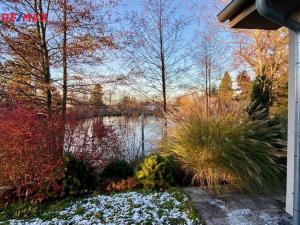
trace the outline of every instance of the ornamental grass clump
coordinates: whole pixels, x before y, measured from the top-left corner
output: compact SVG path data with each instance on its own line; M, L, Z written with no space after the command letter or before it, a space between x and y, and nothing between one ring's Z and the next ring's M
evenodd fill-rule
M168 153L173 155L180 161L187 172L193 174L193 180L214 189L219 187L220 184L232 184L244 191L251 192L276 191L282 187L282 169L280 165L276 163L276 160L285 153L285 142L278 138L279 127L271 125L267 119L263 120L251 120L240 110L228 110L225 112L219 109L207 116L204 105L194 103L188 107L182 108L171 117L172 127L168 133L169 137L166 143L163 144L163 149Z

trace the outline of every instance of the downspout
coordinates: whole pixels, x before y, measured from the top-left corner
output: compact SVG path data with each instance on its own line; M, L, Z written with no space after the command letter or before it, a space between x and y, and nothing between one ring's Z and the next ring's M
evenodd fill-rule
M296 135L295 142L296 146L295 157L295 167L294 174L295 172L294 181L294 195L293 202L294 206L293 209L294 221L293 223L298 225L299 223L300 225L300 177L299 179L300 173L300 155L299 136L300 132L299 129L300 129L298 125L299 123L299 100L300 87L299 83L300 73L299 68L300 67L296 68L296 109L295 115L297 116L296 121ZM297 41L297 62L296 66L300 63L299 54L300 56L299 42L298 43ZM298 41L300 36L298 32L297 37Z
M279 11L274 9L270 3L270 1L268 0L256 0L256 6L257 10L260 14L261 15L266 18L273 21L274 22L286 27L296 32L300 32L300 23L297 22L289 18L289 15L286 15Z
M300 144L299 140L300 134L300 125L299 127L300 121L300 56L300 32L294 32L293 43L289 46L295 46L295 51L293 51L294 55L291 57L295 59L291 62L294 63L290 66L294 67L291 75L294 76L295 81L294 88L294 92L295 98L294 102L295 106L294 113L294 118L295 122L294 127L295 131L294 146L294 179L293 202L293 225L300 225Z
M299 106L300 102L300 65L299 67L300 61L300 23L297 22L289 18L289 15L286 15L281 12L274 9L268 0L256 0L256 7L258 12L263 16L281 25L286 27L295 32L295 44L296 48L294 58L295 56L294 65L294 72L290 75L295 76L295 110L294 114L295 118L295 130L294 153L294 182L293 205L293 225L300 225L300 144L299 140L300 134L300 110Z

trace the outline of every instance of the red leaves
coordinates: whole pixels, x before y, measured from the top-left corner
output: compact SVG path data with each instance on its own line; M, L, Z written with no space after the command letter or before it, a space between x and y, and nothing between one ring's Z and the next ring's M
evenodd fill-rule
M62 163L60 159L61 151L59 148L59 125L53 121L50 121L46 118L41 118L35 111L22 108L23 107L15 107L12 109L4 108L0 108L0 155L1 159L0 168L0 186L10 186L15 188L18 198L28 199L36 201L40 201L44 199L48 193L57 191L60 188L56 182L58 176L62 176L61 169Z
M113 158L119 158L121 155L121 146L119 137L115 130L112 127L104 125L99 119L89 119L91 120L79 121L71 121L69 120L65 136L65 150L75 155L79 158L85 161L90 165L96 170L102 170L105 165Z
M60 116L52 115L50 120L47 115L37 112L36 110L28 109L19 106L9 107L0 107L0 187L5 186L9 187L16 193L12 197L36 202L55 197L62 193L62 188L58 182L64 175L62 156L63 150L68 151L86 162L97 170L101 170L105 166L108 161L121 155L120 141L114 129L104 125L98 120L91 120L81 121L68 117L64 138L62 138L62 128ZM4 201L9 201L12 199L7 199Z

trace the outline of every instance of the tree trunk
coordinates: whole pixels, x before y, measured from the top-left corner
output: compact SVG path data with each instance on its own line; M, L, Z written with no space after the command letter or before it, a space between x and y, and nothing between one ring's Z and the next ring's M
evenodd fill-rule
M209 99L212 95L211 90L211 66L209 61L208 66L208 93Z
M165 115L167 112L167 105L166 88L166 77L165 60L164 51L163 34L163 27L161 17L160 18L160 25L159 29L160 39L160 52L161 68L162 84L163 102L163 111Z
M68 88L67 83L68 79L67 68L67 0L63 0L63 47L62 45L63 56L62 61L63 59L63 90L62 107L61 116L62 122L61 126L62 126L61 134L61 138L60 142L61 146L60 147L62 152L61 153L62 158L64 154L64 141L65 137L66 119L66 110L67 100Z
M67 0L64 0L63 5L63 46L63 90L62 109L62 119L63 125L65 124L66 120L66 114L67 96L68 91L67 80L67 39Z
M48 115L51 116L52 110L52 101L51 82L50 66L49 57L49 53L47 45L46 36L46 24L43 23L45 22L37 22L37 28L39 35L41 43L41 52L42 64L44 75L44 81L46 88L46 92L45 90L46 96L46 100ZM36 9L37 13L38 11L41 16L43 13L42 1L40 0L38 2L35 0L34 5Z
M163 138L166 139L167 137L167 117L166 119L167 111L167 102L166 83L166 68L165 63L164 44L163 23L162 20L162 10L160 7L159 22L159 34L160 48L160 52L161 70L162 85L163 101L163 107L164 119L164 123Z

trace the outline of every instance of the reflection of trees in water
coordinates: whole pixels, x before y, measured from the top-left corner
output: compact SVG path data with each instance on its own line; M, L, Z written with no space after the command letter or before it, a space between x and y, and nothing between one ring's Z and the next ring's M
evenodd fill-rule
M104 125L102 119L98 118L97 118L87 120L83 121L69 121L66 128L65 141L65 147L64 145L65 152L71 152L83 159L87 161L91 162L94 167L101 169L107 162L114 158L121 158L123 157L121 149L121 141L118 134L113 127L108 125Z
M97 166L101 166L107 160L114 158L123 158L130 162L137 162L142 156L142 126L141 117L135 117L123 116L121 117L109 117L89 119L82 121L69 121L66 128L65 143L65 147L64 145L65 152L74 152L82 157L88 158L90 160L94 158L100 161ZM150 116L145 118L144 122L145 146L145 153L146 155L155 150L156 142L160 140L162 135L162 121L159 117Z
M123 116L121 117L108 117L104 118L104 124L108 124L113 126L117 131L121 140L121 146L124 157L127 161L133 162L137 162L142 156L142 124L141 117L133 117ZM151 116L147 116L144 120L145 147L145 153L146 155L155 150L156 142L160 140L162 133L162 128L161 119L157 117Z

